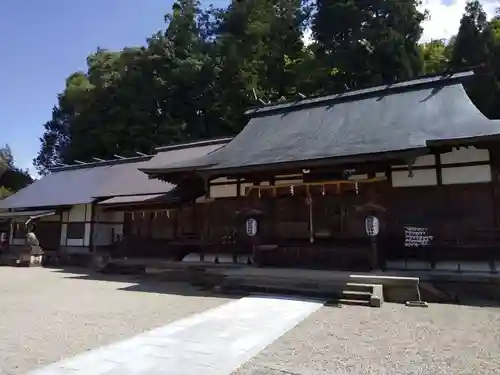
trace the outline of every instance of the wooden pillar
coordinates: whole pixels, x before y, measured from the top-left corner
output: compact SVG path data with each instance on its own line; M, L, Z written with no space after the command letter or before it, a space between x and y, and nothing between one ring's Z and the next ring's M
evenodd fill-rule
M278 210L277 199L276 188L274 188L273 191L272 198L270 198L270 208L269 212L268 219L270 223L269 226L271 234L270 238L271 236L273 239L273 243L277 235L276 236L277 230ZM276 179L274 176L270 181L270 185L275 186L276 184Z
M209 200L211 199L210 190L210 180L204 176L205 196L205 201L203 204L203 219L202 242L200 258L200 261L204 261L204 256L206 252L208 245L209 238L209 234L210 226L209 228L210 212L210 205Z
M493 149L489 149L490 161L492 184L493 209L494 227L500 227L500 215L499 211L500 207L499 208L500 200L500 175L499 156L498 151Z
M313 213L313 207L312 196L310 190L310 186L306 184L306 191L309 216L309 240L311 244L314 243L314 232Z
M500 198L500 156L497 150L493 149L489 149L490 162L491 172L491 177L493 208L493 225L496 230L500 227ZM495 272L497 267L496 264L496 254L492 251L490 263L491 270ZM496 242L498 239L497 235L493 234L493 240Z
M448 201L446 197L445 187L443 186L442 169L441 152L434 153L437 185L436 191L439 204L439 212L444 213L448 212ZM428 248L428 260L431 266L431 269L435 269L436 265L436 257L432 248ZM444 233L443 223L448 221L441 218L438 225L439 233Z
M97 204L93 203L91 205L91 216L90 225L89 244L90 252L94 252L95 251L94 240L95 230L96 220L96 216ZM86 218L87 214L85 212L85 220ZM112 234L112 242L114 236ZM86 204L86 209L84 210L87 210L87 206Z
M236 187L237 185L237 197L240 198L241 196L241 178L237 178Z

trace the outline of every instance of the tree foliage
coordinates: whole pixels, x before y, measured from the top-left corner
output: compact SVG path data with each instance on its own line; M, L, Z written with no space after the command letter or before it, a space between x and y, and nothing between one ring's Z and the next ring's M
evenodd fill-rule
M457 35L449 41L435 41L419 44L426 12L420 11L421 1L415 0L233 0L226 9L200 7L199 0L177 0L165 18L165 29L147 38L145 46L114 51L98 49L87 58L87 70L70 75L41 137L41 149L34 163L42 174L57 163L71 163L77 160L88 161L93 157L112 158L114 154L129 156L137 152L151 153L155 147L177 142L238 134L246 122L244 111L251 106L309 95L323 94L413 78L423 74L432 74L474 66L478 75L468 90L473 100L484 113L491 117L500 117L498 86L500 71L500 18L488 20L479 1L468 1ZM306 29L312 29L313 42L305 45L302 37Z
M23 188L33 181L27 170L26 172L15 166L13 155L9 146L7 145L0 147L0 200Z

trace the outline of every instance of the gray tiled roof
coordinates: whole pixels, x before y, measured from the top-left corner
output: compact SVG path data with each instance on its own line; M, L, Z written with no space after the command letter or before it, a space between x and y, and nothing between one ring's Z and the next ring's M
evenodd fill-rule
M171 191L176 186L156 179L150 179L148 175L139 170L149 165L150 162L161 161L166 165L170 162L176 162L201 156L221 146L216 147L212 145L215 141L209 141L207 147L207 142L196 142L189 144L159 148L155 156L139 157L128 159L71 166L54 169L49 175L45 176L13 195L0 201L0 209L14 209L64 206L69 205L91 203L97 198L110 198L116 196L129 196L141 194L159 194Z
M446 77L423 78L418 80L380 87L265 107L247 112L251 119L243 131L224 147L204 157L171 164L169 169L163 169L164 173L193 169L204 170L217 170L326 159L341 161L358 156L418 149L425 149L427 141L500 134L500 122L489 120L472 104L462 85L463 80L473 75L468 72Z
M219 149L229 142L233 138L222 138L211 140L201 141L192 143L161 147L157 149L158 153L148 162L144 164L141 168L142 171L149 173L149 171L153 171L167 167L167 169L170 165L189 160L196 160L201 157L203 157Z

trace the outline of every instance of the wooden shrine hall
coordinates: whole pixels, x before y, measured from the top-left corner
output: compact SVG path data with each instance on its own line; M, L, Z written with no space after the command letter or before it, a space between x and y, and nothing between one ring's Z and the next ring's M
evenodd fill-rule
M205 197L197 200L202 209L201 237L205 246L218 246L224 233L230 233L239 252L252 253L258 265L355 270L363 270L419 263L424 269L453 267L454 262L474 262L494 272L500 265L500 238L499 215L500 121L486 119L469 99L462 84L474 74L466 72L446 76L428 77L406 82L327 96L269 105L247 111L249 122L239 135L220 148L203 156L178 162L160 163L151 160L139 169L153 177L181 186L191 183L205 184ZM376 241L367 234L367 218L377 218Z

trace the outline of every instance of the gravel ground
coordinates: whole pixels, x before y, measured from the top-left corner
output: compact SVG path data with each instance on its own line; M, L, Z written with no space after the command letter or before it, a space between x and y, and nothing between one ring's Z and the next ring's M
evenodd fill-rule
M431 304L428 309L385 303L381 309L354 306L332 307L324 307L274 343L239 369L233 375L285 375L298 374L305 375L328 374L413 374L452 375L463 374L500 374L500 309L492 307L479 307Z
M152 281L136 283L130 282L131 278L117 277L100 280L76 274L41 268L20 268L0 267L0 374L22 374L34 368L41 367L78 353L123 339L227 302L228 299L202 295L186 285L180 284L156 283Z

